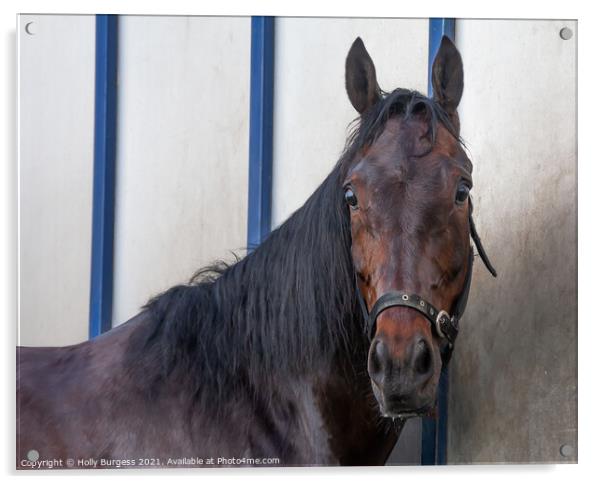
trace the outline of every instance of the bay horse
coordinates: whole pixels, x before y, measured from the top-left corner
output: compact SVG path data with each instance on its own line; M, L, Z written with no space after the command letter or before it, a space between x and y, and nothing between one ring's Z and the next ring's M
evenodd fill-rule
M31 468L46 460L59 466L80 467L264 465L384 465L406 419L426 414L433 408L441 369L449 359L470 286L473 256L471 235L483 261L495 276L478 238L471 215L472 165L462 145L457 109L463 90L463 62L454 44L444 36L432 69L433 98L400 87L388 93L379 88L373 63L360 37L355 40L346 58L346 92L359 117L336 166L303 206L244 258L230 265L220 263L199 271L188 284L176 286L150 300L136 317L93 340L62 348L17 348L17 468Z

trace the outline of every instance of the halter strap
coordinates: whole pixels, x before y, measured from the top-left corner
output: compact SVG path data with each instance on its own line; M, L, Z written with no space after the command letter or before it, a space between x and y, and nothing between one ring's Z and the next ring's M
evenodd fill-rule
M429 320L439 335L448 340L452 345L458 333L457 320L455 316L451 317L445 310L439 310L418 295L399 292L396 291L387 293L380 297L374 305L369 315L369 328L371 335L374 331L375 323L379 314L385 310L392 307L408 307L414 309L419 312Z

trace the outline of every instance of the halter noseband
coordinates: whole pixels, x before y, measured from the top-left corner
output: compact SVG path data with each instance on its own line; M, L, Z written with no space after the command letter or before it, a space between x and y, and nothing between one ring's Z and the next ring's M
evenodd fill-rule
M453 346L459 332L459 321L466 307L470 290L474 256L472 247L469 253L467 276L462 290L453 307L451 315L445 310L437 308L418 295L399 291L391 291L380 296L369 312L356 280L356 289L363 316L370 339L374 336L377 317L385 310L392 307L408 307L416 310L425 316L439 336L447 341L446 345L441 351L444 365L448 362L451 357ZM472 204L470 204L470 214L469 218L470 234L475 244L477 251L490 273L496 278L497 274L486 254L476 230L472 215Z

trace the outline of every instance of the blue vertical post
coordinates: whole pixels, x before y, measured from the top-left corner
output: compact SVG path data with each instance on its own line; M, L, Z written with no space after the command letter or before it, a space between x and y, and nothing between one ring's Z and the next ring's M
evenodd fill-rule
M447 367L441 372L438 390L438 403L437 426L437 443L436 464L441 465L445 465L447 462L447 443L448 409L449 374L449 367Z
M440 45L441 40L444 35L451 39L452 41L455 40L455 19L447 18L431 18L429 21L429 50L428 73L428 95L432 97L432 66Z
M254 16L251 21L251 68L250 113L249 162L247 236L247 244L250 250L260 244L271 230L272 165L273 149L273 99L274 77L274 17Z
M421 461L422 465L441 465L447 463L447 421L448 411L449 369L447 368L441 372L437 398L437 418L426 417L422 418L422 456ZM430 18L429 23L429 49L428 72L428 95L433 96L432 85L432 66L440 45L441 40L444 35L453 40L455 39L455 19L447 18Z
M113 249L115 194L116 113L117 104L117 15L96 15L95 94L93 193L91 275L89 323L89 337L93 338L110 329L112 325L113 274Z

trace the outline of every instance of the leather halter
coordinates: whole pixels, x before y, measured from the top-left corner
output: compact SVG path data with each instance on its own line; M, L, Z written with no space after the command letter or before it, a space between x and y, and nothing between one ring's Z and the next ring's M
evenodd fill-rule
M451 311L451 315L445 310L437 308L418 295L401 291L391 291L380 296L369 312L356 280L356 290L369 337L373 338L375 330L377 317L385 310L392 307L408 307L417 311L427 318L435 331L442 339L446 340L446 344L441 350L443 363L447 364L451 356L453 346L459 332L459 321L466 307L470 290L474 256L472 247L469 253L467 274L462 291L456 300ZM497 273L493 267L483 247L477 232L472 216L472 204L469 199L470 207L469 224L471 237L475 244L478 253L490 273L496 278Z

